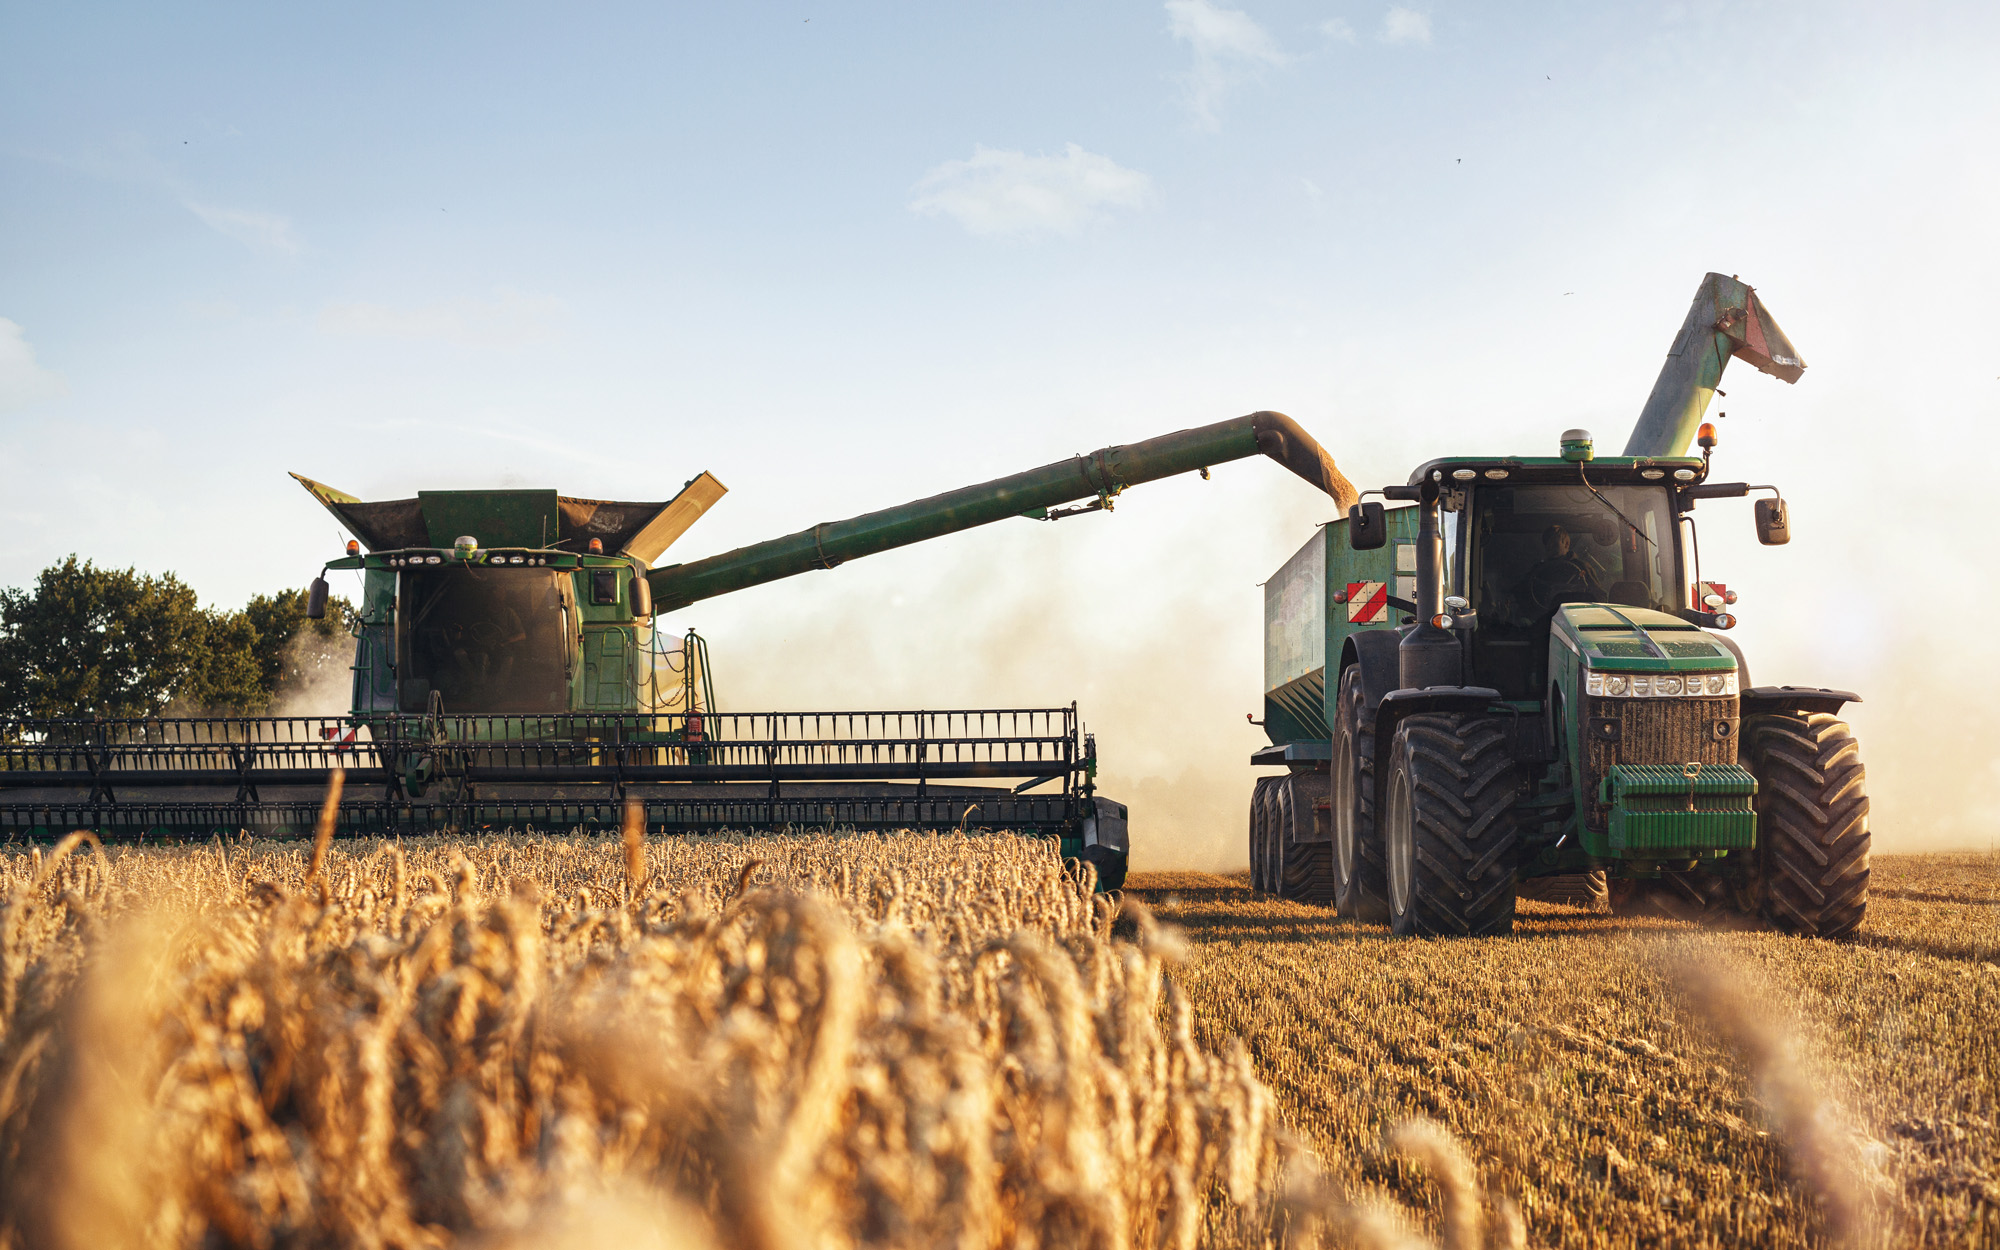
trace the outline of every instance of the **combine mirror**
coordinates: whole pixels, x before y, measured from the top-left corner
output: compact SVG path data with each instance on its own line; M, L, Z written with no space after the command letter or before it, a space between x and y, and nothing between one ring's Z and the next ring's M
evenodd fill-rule
M328 582L322 577L316 577L309 586L305 616L311 620L320 620L324 618L329 592Z

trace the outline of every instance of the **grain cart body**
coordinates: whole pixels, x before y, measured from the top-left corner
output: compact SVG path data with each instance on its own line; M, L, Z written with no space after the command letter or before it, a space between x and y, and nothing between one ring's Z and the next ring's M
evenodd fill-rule
M1125 487L1262 454L1347 506L1356 495L1319 445L1282 414L1263 412L1059 462L689 563L654 567L663 553L725 490L705 473L665 503L570 498L549 490L423 492L411 499L369 502L305 478L298 479L356 538L326 569L360 577L351 707L346 715L16 722L0 726L0 831L38 838L84 827L112 837L310 829L334 771L345 775L338 825L352 831L615 825L636 804L652 828L683 830L777 826L1008 828L1055 836L1115 886L1127 854L1125 807L1095 793L1096 751L1074 707L891 711L737 712L717 708L701 639L658 629L657 615L732 591L1004 519L1111 511Z
M1366 503L1324 528L1266 584L1266 729L1272 741L1251 762L1287 770L1256 782L1249 827L1253 885L1413 933L1487 935L1511 930L1517 897L1595 889L1612 907L1688 917L1752 911L1785 929L1826 936L1852 934L1865 910L1869 845L1865 781L1851 734L1835 714L1856 695L1836 689L1751 686L1744 655L1726 636L1737 594L1699 568L1697 504L1770 491L1754 508L1760 542L1788 542L1790 523L1776 487L1709 481L1714 427L1699 424L1701 455L1681 455L1732 352L1789 381L1804 368L1749 287L1708 274L1631 440L1654 451L1599 459L1587 431L1565 432L1556 456L1457 457L1430 461L1381 494L1398 508Z

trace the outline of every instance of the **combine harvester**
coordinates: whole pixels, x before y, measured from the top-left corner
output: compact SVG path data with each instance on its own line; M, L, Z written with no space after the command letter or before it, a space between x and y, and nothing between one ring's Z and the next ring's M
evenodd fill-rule
M1565 431L1555 457L1454 457L1422 463L1403 484L1365 493L1412 506L1363 502L1316 534L1266 585L1265 727L1272 742L1251 763L1287 769L1256 782L1249 826L1254 886L1389 925L1396 934L1485 935L1511 931L1517 895L1606 891L1614 911L1754 914L1796 934L1849 936L1866 909L1870 843L1864 769L1840 708L1858 697L1844 690L1752 686L1745 655L1727 636L1737 595L1702 571L1693 515L1698 503L1770 492L1754 502L1755 533L1766 546L1789 542L1787 509L1776 487L1709 480L1716 431L1701 420L1731 355L1791 383L1805 368L1750 286L1709 273L1622 455L1598 457L1586 430Z
M884 712L722 712L714 702L704 642L658 629L658 617L708 598L1012 517L1051 519L1111 508L1126 487L1264 454L1348 508L1358 497L1319 445L1285 415L1263 412L1075 458L685 564L652 565L726 490L705 472L665 504L564 498L552 490L422 492L415 498L371 503L304 478L298 479L355 537L327 568L362 573L351 711L347 716L0 722L0 835L41 839L79 828L120 839L309 831L335 771L345 774L337 821L345 834L617 825L630 802L642 805L649 828L664 831L799 827L1016 829L1061 839L1065 854L1092 862L1107 889L1124 878L1126 809L1095 793L1096 746L1070 708ZM323 617L328 591L323 575L312 582L307 615Z

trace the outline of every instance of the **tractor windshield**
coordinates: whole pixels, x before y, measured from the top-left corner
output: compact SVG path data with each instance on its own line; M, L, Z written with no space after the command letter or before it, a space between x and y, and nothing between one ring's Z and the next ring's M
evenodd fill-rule
M1539 632L1561 603L1600 602L1673 612L1680 597L1673 516L1665 486L1607 485L1592 489L1579 485L1479 486L1471 517L1469 586L1475 594L1482 620L1503 629Z
M458 567L402 573L399 600L399 704L405 712L425 712L433 690L441 696L443 710L450 713L546 713L568 711L568 634L563 575L553 570Z

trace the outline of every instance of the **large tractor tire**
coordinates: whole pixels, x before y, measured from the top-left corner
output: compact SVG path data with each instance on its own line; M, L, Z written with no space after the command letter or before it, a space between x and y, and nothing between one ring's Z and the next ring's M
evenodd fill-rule
M1277 818L1276 892L1286 900L1320 906L1332 906L1336 895L1333 846L1332 842L1300 840L1313 834L1315 803L1325 800L1329 781L1324 773L1295 773L1282 779L1275 790Z
M1271 815L1270 797L1273 789L1284 778L1262 777L1255 782L1249 812L1249 839L1250 883L1252 890L1261 893L1275 893L1275 876L1270 870L1271 862L1269 830L1276 824Z
M1373 717L1367 714L1360 679L1360 666L1350 666L1342 672L1336 693L1331 790L1333 829L1332 858L1335 904L1338 914L1371 923L1385 923L1389 917L1385 860L1376 820L1376 744Z
M1411 715L1400 724L1388 753L1381 822L1386 859L1391 930L1398 935L1451 936L1491 936L1511 933L1515 914L1517 834L1511 815L1519 790L1519 769L1511 753L1506 721L1479 713Z
M1743 719L1741 760L1757 779L1758 846L1748 899L1767 921L1793 934L1830 938L1849 937L1860 925L1866 908L1870 869L1869 801L1858 745L1847 723L1828 713L1762 713Z

